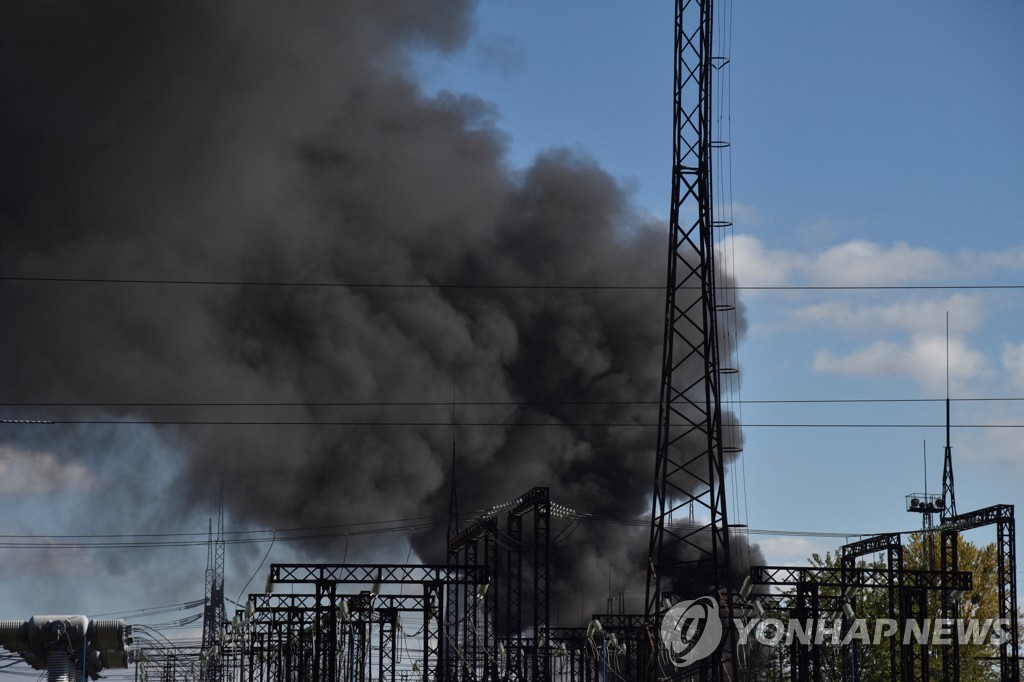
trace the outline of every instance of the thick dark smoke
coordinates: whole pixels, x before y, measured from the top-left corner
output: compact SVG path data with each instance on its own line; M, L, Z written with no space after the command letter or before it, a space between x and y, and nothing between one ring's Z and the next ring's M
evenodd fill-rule
M466 0L308 1L210 0L21 0L0 6L0 275L277 282L532 284L655 284L663 279L664 226L640 216L616 181L581 153L553 148L522 171L508 168L504 140L488 104L468 95L424 96L410 74L415 50L457 51L471 32L473 3ZM0 301L0 394L5 402L293 402L295 408L121 407L65 409L60 415L84 419L448 422L451 408L385 407L381 403L452 400L498 402L508 405L458 408L454 418L463 423L551 424L519 427L458 426L460 508L465 512L505 501L536 485L550 485L555 500L588 513L635 519L648 510L655 431L646 427L571 426L654 422L653 405L558 406L545 403L657 400L663 301L657 292L557 290L3 283ZM159 505L181 511L205 504L223 479L233 519L253 526L287 528L446 513L452 429L434 426L211 426L166 428L180 453L178 479ZM614 590L636 590L647 558L645 529L586 524L557 547L567 604L603 605L611 566ZM145 473L122 464L138 452L62 449L141 488ZM52 431L3 431L7 442L51 450L73 437ZM428 561L442 558L442 537L418 536L416 552ZM316 407L325 402L368 403L360 407Z

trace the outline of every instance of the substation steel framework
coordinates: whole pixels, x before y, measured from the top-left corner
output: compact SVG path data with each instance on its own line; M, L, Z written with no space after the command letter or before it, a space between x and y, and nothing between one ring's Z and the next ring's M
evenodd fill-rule
M361 594L334 594L332 598L310 594L287 595L249 594L251 613L243 610L236 611L236 620L229 628L224 657L229 668L238 671L240 680L259 682L284 679L300 681L309 680L332 682L336 680L360 681L365 679L373 626L377 633L377 675L370 678L388 682L396 681L397 639L400 612L423 613L427 605L422 595ZM334 659L333 667L327 659Z
M555 626L548 629L554 651L553 655L552 678L553 682L597 682L600 678L596 671L596 666L590 645L592 639L588 637L588 629L584 627L561 627Z
M896 619L901 626L905 621L903 610L904 602L896 579L904 573L902 536L898 533L876 535L843 545L840 551L842 589L843 593L850 584L848 578L849 572L856 568L857 559L863 556L885 552L886 556L886 565L888 572L887 601L887 618ZM908 679L913 663L913 653L910 645L902 645L890 637L890 682L897 682L901 679ZM851 682L856 676L856 657L852 660L844 658L843 673L843 682ZM844 613L844 628L849 624Z
M449 560L462 565L474 565L482 562L492 580L482 596L483 616L481 624L475 611L481 595L474 596L465 586L449 585L445 629L448 646L459 653L461 665L446 655L446 675L449 680L478 679L481 664L485 680L507 679L546 682L551 679L550 643L546 635L550 622L550 536L552 509L549 488L535 487L506 505L505 529L502 534L496 511L478 519L449 539ZM530 595L531 613L524 614L525 565L528 557L531 577ZM499 601L504 598L503 632L498 634L496 626ZM532 515L533 525L528 543L524 531L524 518ZM497 653L498 642L505 651L503 657ZM527 624L532 630L532 636L524 635Z
M384 585L417 586L422 588L423 640L423 678L430 681L442 679L442 671L446 670L444 663L444 650L440 645L445 633L442 617L448 585L480 586L490 582L486 566L470 565L447 566L443 565L345 564L272 564L270 571L270 582L274 584L293 584L314 585L318 602L329 610L336 599L338 585L354 586L377 591ZM319 671L316 680L337 680L337 670L332 668L337 657L322 656L320 664L328 667ZM336 633L326 633L330 637L336 638Z
M753 585L797 588L797 598L793 616L804 622L811 621L816 624L820 618L822 597L821 588L844 590L849 587L860 589L890 588L892 576L891 565L884 568L868 567L816 567L754 566L749 570ZM958 590L970 590L973 586L973 575L967 572L932 570L904 570L899 575L904 594L920 595L929 591ZM800 646L794 639L790 673L792 682L821 682L820 645ZM909 615L915 615L912 610L908 610ZM926 612L919 617L928 617Z
M592 620L600 623L604 632L615 636L622 651L617 658L617 668L615 677L628 680L635 680L641 675L652 654L646 634L645 616L641 614L594 614ZM603 655L607 663L608 654L606 649ZM607 674L602 679L608 679Z
M497 682L499 673L499 663L497 658L495 624L499 594L500 576L497 547L498 523L495 516L474 520L469 526L454 534L449 540L448 555L451 564L476 565L481 563L481 543L483 547L482 565L487 567L491 580L483 595L466 588L460 589L454 585L449 586L449 596L445 628L449 631L446 639L453 651L462 651L463 666L454 666L450 655L445 657L449 662L448 673L450 679L482 679L488 682ZM460 612L463 619L461 636L458 627ZM482 601L482 617L478 617L478 605Z
M798 586L796 594L760 594L750 598L761 603L765 612L778 612L788 619L798 620L805 624L811 613L841 613L843 600L840 596L823 594L812 584L806 584L802 588ZM809 658L812 654L806 647L802 650L798 648L798 642L794 641L789 647L791 664L790 669L791 679L800 679L801 674L807 676L812 668Z
M529 668L533 682L547 682L550 678L550 657L545 649L547 628L550 620L549 577L551 505L548 488L537 487L518 499L508 512L506 533L511 546L508 553L507 574L507 612L509 641L506 650L507 657L506 670L511 679L527 679L526 672ZM533 541L532 621L533 633L532 642L523 638L523 602L522 597L524 556L526 547L523 535L523 518L530 513L534 518Z
M553 666L551 679L560 682L601 682L612 679L632 681L639 679L645 672L648 660L647 618L641 614L594 614L591 619L601 624L600 632L589 627L553 627L549 629Z
M674 26L673 163L660 405L645 612L652 651L656 651L658 623L664 615L662 592L672 592L685 599L714 595L726 613L733 607L732 588L729 581L731 563L726 496L714 259L715 228L726 225L713 219L712 172L712 85L716 59L713 54L713 0L676 0ZM722 646L711 656L692 666L678 667L660 664L660 656L653 656L649 676L666 679L698 678L710 681L738 678L735 635L728 631ZM698 520L684 527L671 521L684 515Z
M197 672L196 662L200 660L201 646L185 646L169 645L161 647L149 644L137 648L135 664L136 668L135 680L149 682L177 682L183 679L194 679Z
M1020 682L1019 638L1016 572L1014 506L1000 504L977 510L951 516L945 519L941 527L941 569L955 572L958 567L958 546L957 538L960 532L991 525L996 525L997 538L996 542L999 618L1009 620L1009 632L999 646L1000 682ZM959 648L957 638L953 637L953 646L944 647L942 664L944 682L958 682L960 673ZM950 589L942 592L942 618L954 620L958 617L958 608Z
M930 679L930 645L924 640L915 645L906 638L904 629L909 618L919 623L919 627L924 627L922 622L930 616L929 593L935 591L932 587L921 587L905 582L904 555L901 533L893 533L873 536L845 545L841 549L842 569L852 569L858 556L886 552L886 569L890 574L888 590L887 617L898 622L900 641L890 637L890 679L911 682L918 680L926 682ZM854 665L848 658L844 661L843 676L844 681L858 678ZM945 582L938 590L942 596L956 591L951 582ZM954 637L953 645L941 647L944 659L956 644ZM944 566L940 571L943 575L950 575ZM844 592L849 583L843 585ZM848 624L844 618L844 627Z

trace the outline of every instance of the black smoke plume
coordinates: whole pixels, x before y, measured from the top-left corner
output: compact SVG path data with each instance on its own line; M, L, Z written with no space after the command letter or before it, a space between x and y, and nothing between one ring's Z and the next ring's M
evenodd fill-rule
M506 140L488 103L466 94L424 95L412 75L417 52L459 50L471 33L473 3L466 0L350 0L343 2L244 0L17 0L0 6L0 274L6 276L237 282L343 282L347 287L4 282L0 305L0 395L5 402L130 403L294 403L296 407L120 406L61 408L60 418L193 421L378 422L449 422L453 392L458 403L504 403L455 408L460 505L465 512L505 501L536 485L551 486L553 499L584 512L634 520L649 510L656 405L658 391L663 301L656 291L481 288L496 285L658 284L663 280L665 228L634 209L622 187L583 153L554 148L523 169L510 169L504 157ZM144 443L135 452L107 448L80 429L4 430L5 443L77 458L128 483L118 495L170 515L205 505L223 480L234 522L255 527L289 528L446 514L452 430L444 426L306 426L156 427L174 445L176 480L161 493L146 478ZM567 613L584 593L588 611L604 604L610 566L615 590L639 591L646 560L646 529L585 524L556 548ZM417 536L416 553L427 561L443 558L443 533ZM478 288L374 288L380 284L471 284ZM396 408L384 404L426 401L441 406ZM318 557L338 558L336 544L315 550Z

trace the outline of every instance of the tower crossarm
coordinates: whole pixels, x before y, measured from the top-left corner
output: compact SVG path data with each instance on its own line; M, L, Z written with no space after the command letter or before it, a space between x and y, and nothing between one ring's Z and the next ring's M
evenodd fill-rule
M839 589L846 586L869 588L889 587L891 573L887 568L862 567L846 569L846 578L844 582L841 568L796 567L778 566L753 566L750 573L753 584L779 586L797 586L809 584L815 584L819 587ZM946 573L936 570L904 570L896 575L901 585L915 589L934 590L969 590L973 588L973 573L959 571Z

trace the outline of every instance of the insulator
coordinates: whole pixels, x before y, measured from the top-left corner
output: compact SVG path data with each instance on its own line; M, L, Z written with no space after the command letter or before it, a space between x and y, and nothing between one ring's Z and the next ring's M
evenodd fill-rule
M118 649L103 650L99 652L100 660L103 668L118 669L123 669L128 667L128 660L127 649L122 648Z
M126 646L126 627L124 619L107 619L105 620L92 620L88 627L88 637L97 650L111 650L120 649Z
M25 621L3 620L0 623L0 644L6 648L13 651L19 650L20 648L30 646L25 632L26 626Z
M67 650L60 645L50 647L47 651L46 659L48 674L48 679L51 682L71 682L72 678L71 667L71 660Z

